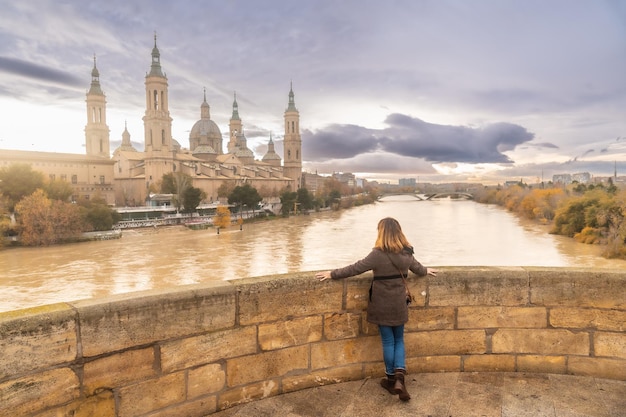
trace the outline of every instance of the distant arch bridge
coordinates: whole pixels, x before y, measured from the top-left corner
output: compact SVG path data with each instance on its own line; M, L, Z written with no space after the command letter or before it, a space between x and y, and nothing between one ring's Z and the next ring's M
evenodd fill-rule
M437 199L442 199L446 198L455 199L472 200L474 196L470 193L464 192L443 192L435 193L419 194L411 192L386 192L378 196L378 201L386 197L403 195L412 196L421 201L425 201Z

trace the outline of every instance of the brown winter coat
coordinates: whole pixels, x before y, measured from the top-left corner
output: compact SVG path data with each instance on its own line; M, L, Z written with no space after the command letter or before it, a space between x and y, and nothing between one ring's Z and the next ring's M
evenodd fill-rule
M387 253L375 248L364 258L349 266L333 270L331 274L332 279L341 279L357 275L372 270L374 277L371 289L371 295L367 310L367 321L374 324L389 326L397 326L408 322L408 308L406 302L406 292L404 283L393 261L406 277L408 269L419 276L426 276L427 268L422 265L414 258L412 248L406 248L402 253ZM396 277L389 279L380 279L381 277Z

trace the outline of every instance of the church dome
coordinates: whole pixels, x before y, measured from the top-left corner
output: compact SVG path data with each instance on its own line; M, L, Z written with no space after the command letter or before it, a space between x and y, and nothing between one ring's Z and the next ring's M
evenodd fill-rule
M254 153L250 149L246 148L242 149L236 149L234 153L235 156L241 159L242 158L254 158Z
M194 156L211 154L216 155L217 153L213 148L207 145L200 145L193 150L192 155Z
M190 135L190 139L195 138L207 137L210 139L222 139L222 135L219 128L216 123L209 119L201 119L194 124L191 130Z
M214 151L211 153L222 154L222 135L220 130L216 123L210 119L210 107L206 101L206 91L204 100L201 106L201 118L193 126L190 132L189 139L191 152L195 152L196 148L203 145L210 147Z

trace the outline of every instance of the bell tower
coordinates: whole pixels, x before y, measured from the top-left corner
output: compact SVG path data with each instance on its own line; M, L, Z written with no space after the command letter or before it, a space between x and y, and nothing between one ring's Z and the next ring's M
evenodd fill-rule
M174 163L174 149L171 131L172 119L169 112L168 87L167 77L162 70L160 62L160 53L157 47L155 32L150 73L145 76L146 100L146 108L144 118L145 163L145 171L147 186L152 182L160 180L164 174L173 171Z
M233 109L231 118L229 122L229 141L227 147L229 153L233 153L236 151L237 143L237 138L239 134L242 134L242 122L238 112L238 105L235 92L234 94Z
M285 127L284 142L283 174L294 181L293 192L302 187L302 155L301 157L302 144L299 126L299 112L295 106L293 89L291 84L290 89L288 106L284 114Z
M94 54L94 66L91 73L92 79L90 88L86 95L87 115L87 123L85 129L85 136L86 154L90 156L94 156L110 158L110 141L109 137L110 131L106 123L106 98L101 88L99 80L99 72L96 65L96 58Z

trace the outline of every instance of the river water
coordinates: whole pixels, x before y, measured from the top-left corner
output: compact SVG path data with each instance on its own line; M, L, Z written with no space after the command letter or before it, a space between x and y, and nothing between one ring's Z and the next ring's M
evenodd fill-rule
M576 243L573 239L548 234L546 227L525 221L498 207L467 201L440 200L432 201L419 201L410 196L387 197L378 203L335 212L329 211L243 225L243 231L236 226L221 230L218 235L215 229L194 231L181 226L125 230L121 239L71 244L39 248L12 248L0 250L0 312L47 304L152 289L243 277L329 269L344 266L365 256L375 243L377 222L383 217L390 216L398 219L407 237L415 248L417 260L428 266L565 266L626 269L626 261L604 259L599 255L600 247Z

